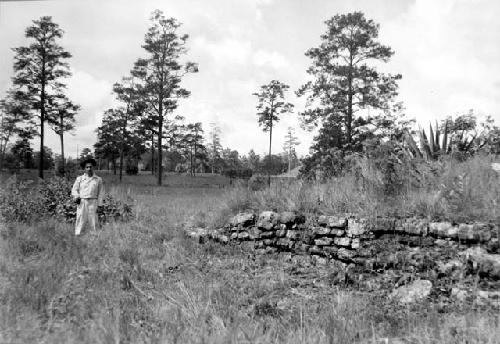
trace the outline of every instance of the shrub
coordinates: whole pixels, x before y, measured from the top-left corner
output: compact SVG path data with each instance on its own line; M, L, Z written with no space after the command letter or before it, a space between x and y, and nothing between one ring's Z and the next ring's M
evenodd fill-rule
M56 217L59 219L70 222L74 221L76 217L76 204L72 201L71 192L72 183L65 179L56 177L45 181L41 181L40 184L35 186L32 181L23 182L19 182L14 179L9 180L3 190L0 190L0 214L6 221L15 222L28 222L37 221L41 218L48 217ZM103 205L98 207L98 215L101 222L106 222L112 220L127 220L130 216L132 212L131 206L106 194L103 200Z
M268 179L266 176L258 175L254 175L249 179L248 183L248 187L253 191L259 191L265 189L268 185Z
M237 169L226 169L221 173L225 176L232 179L237 178L246 179L246 180L252 177L253 170L246 168L239 168Z
M129 175L137 175L139 171L138 166L136 165L128 165L126 168L126 174Z

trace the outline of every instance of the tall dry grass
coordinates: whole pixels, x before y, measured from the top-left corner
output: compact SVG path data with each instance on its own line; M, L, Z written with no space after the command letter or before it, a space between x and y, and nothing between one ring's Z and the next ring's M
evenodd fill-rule
M239 246L199 245L184 237L182 230L183 224L203 226L226 221L231 212L253 207L315 211L355 210L354 201L360 202L356 207L363 208L362 191L349 187L347 181L336 180L327 186L298 183L273 185L271 189L255 192L239 187L226 191L215 188L158 188L136 184L107 185L107 190L118 198L134 200L135 216L129 223L108 223L98 232L75 239L72 226L45 219L32 226L2 223L0 235L0 342L33 343L384 343L496 343L500 328L498 315L485 310L464 307L444 313L439 307L426 303L407 308L393 304L385 298L340 289L329 283L334 267L293 264L285 256L258 256Z
M298 180L275 180L269 188L257 191L253 191L244 185L236 187L225 194L224 201L224 210L225 214L248 210L288 210L309 213L336 214L350 213L372 216L414 216L438 220L446 220L459 222L476 221L499 221L500 189L500 175L491 168L491 158L478 156L464 162L449 160L428 163L423 162L405 173L403 168L394 188L391 179L384 177L384 172L377 169L368 161L362 161L356 171L337 178L333 178L323 183L314 183ZM393 191L388 193L388 189Z

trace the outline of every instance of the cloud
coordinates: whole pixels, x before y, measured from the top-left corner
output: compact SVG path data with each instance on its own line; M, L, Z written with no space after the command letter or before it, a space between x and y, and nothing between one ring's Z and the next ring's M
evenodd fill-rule
M447 0L443 1L417 0L406 12L381 27L381 37L397 52L388 66L403 74L400 90L400 99L404 101L409 114L416 117L418 121L425 123L432 119L464 112L471 108L481 113L490 113L499 118L500 99L494 95L494 86L500 79L500 65L494 61L500 60L500 49L492 46L492 42L500 41L500 25L493 13L500 12L500 4L492 1L474 0Z
M95 126L100 123L102 112L116 103L112 94L112 83L106 80L100 79L84 71L76 70L73 74L68 83L67 96L74 102L81 106L81 110L77 117L78 125L86 125L91 124Z
M253 60L254 64L260 67L269 66L276 69L285 68L289 67L290 63L283 55L275 51L270 52L263 50L259 50L253 54Z
M251 42L228 38L217 41L209 41L202 37L198 37L193 40L191 49L193 53L200 54L211 59L213 63L215 63L221 66L234 65L242 65L247 64L250 56L252 47Z

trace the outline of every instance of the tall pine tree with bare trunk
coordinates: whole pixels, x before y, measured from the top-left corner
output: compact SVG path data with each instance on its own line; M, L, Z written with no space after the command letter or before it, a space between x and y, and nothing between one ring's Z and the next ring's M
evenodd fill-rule
M45 131L44 125L52 113L51 104L56 103L55 99L64 93L65 85L61 80L70 76L69 66L66 61L72 55L56 42L63 37L63 30L47 15L38 20L34 20L32 25L25 30L25 37L31 41L31 45L15 48L13 85L16 91L17 100L23 103L32 116L38 118L38 133L40 137L40 151L38 171L39 178L43 178L44 146Z
M222 148L220 136L221 134L221 128L215 123L210 124L211 128L209 134L208 146L209 152L211 169L211 173L214 174L215 172L215 166L217 162L221 160L221 154Z
M327 31L321 35L321 42L319 46L308 50L305 54L313 61L307 71L314 79L304 84L297 92L297 96L307 96L307 109L300 114L306 127L320 126L320 130L311 149L312 155L304 160L304 165L310 171L318 168L326 172L332 171L334 166L340 166L343 162L344 155L363 150L363 142L372 137L381 116L394 112L394 99L397 94L397 82L402 76L381 73L374 67L382 62L388 62L394 53L391 48L378 42L379 25L359 12L336 15L325 22ZM330 161L333 163L325 166L324 161Z
M59 171L62 175L66 175L66 168L64 148L64 134L75 129L75 115L81 107L73 103L64 95L60 95L55 97L50 105L50 113L47 114L48 121L52 129L59 137L61 149L61 166Z
M299 145L301 143L295 135L295 132L293 127L288 127L287 133L285 137L285 142L283 148L286 153L288 157L288 174L290 174L291 170L292 155L293 157L295 153L295 147Z
M167 115L177 108L179 99L188 97L191 93L180 86L182 78L187 74L199 71L196 63L189 62L181 63L181 57L187 53L186 46L188 35L182 35L178 32L181 25L175 18L166 18L161 10L155 10L151 18L151 25L146 34L143 47L149 56L136 61L132 74L142 80L141 88L142 96L152 114L153 125L156 129L158 153L157 158L158 169L157 184L162 185L162 176L163 128Z
M276 80L273 80L268 84L261 86L260 91L254 94L258 99L257 112L259 126L262 126L264 132L269 132L269 163L271 162L272 144L272 133L274 124L280 120L279 116L286 113L290 113L293 108L293 104L284 101L284 94L289 88L289 86ZM268 169L268 185L270 185L270 169Z

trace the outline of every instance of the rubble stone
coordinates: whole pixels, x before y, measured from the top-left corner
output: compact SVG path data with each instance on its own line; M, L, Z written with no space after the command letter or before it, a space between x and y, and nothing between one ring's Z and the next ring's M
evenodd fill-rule
M432 282L428 280L416 280L410 284L398 288L394 290L391 294L391 298L392 298L403 304L408 304L417 302L426 298L429 296L432 289Z
M232 218L230 222L232 227L242 226L245 227L251 225L255 223L255 214L251 213L239 213Z

